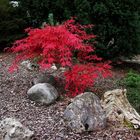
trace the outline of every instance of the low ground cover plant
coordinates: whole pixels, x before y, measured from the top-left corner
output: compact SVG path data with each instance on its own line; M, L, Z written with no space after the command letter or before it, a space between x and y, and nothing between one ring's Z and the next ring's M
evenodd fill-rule
M128 100L130 101L130 102L139 113L140 113L140 91L139 93L140 89L140 74L136 72L131 70L131 71L128 72L126 76L121 82L122 85L126 87L128 92L127 93Z

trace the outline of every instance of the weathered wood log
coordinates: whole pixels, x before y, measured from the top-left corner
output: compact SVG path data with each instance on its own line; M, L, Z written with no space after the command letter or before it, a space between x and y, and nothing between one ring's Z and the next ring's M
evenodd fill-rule
M114 90L105 92L105 93L101 101L101 103L106 113L106 115L108 119L108 120L113 121L118 121L124 123L124 121L128 121L127 122L132 124L135 129L136 129L140 128L140 116L134 108L132 107L127 98L127 94L126 96L127 90L125 89L116 89Z

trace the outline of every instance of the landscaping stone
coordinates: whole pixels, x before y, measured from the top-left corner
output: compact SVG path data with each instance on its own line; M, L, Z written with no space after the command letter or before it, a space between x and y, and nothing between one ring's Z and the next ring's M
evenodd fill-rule
M34 101L48 105L55 102L55 101L58 97L58 93L57 91L51 84L47 83L39 83L35 85L30 88L27 93L29 97L29 99L33 100Z
M54 86L56 85L58 81L55 79L63 80L64 79L64 75L63 74L67 69L63 67L60 67L58 70L57 68L54 63L50 69L48 69L42 73L39 73L37 77L33 79L32 85L33 84L34 85L40 83L48 83Z
M22 62L21 61L21 66L29 70L33 70L31 64L29 60L27 60Z
M140 116L134 108L132 107L127 98L127 94L126 96L127 90L125 89L117 89L113 90L105 92L105 93L101 101L103 107L106 112L106 117L107 115L108 120L113 121L117 121L122 123L120 124L124 124L125 122L131 125L135 128L137 129L140 128Z
M7 118L3 119L0 123L0 140L31 140L33 135L34 135L34 132L30 130L21 124L20 122L13 118Z
M55 85L56 83L55 77L53 75L49 74L44 74L40 75L36 78L33 79L33 85L35 85L39 83L48 83L52 85Z
M105 127L106 125L106 117L104 112L101 106L99 98L94 94L91 92L86 92L77 96L73 99L72 103L69 104L64 112L64 117L68 126L73 130L76 132L80 133L86 131L90 131L99 130Z
M20 64L22 68L25 68L27 70L32 71L36 68L38 68L38 65L36 64L31 63L29 60L24 60L26 61L21 62L21 64Z

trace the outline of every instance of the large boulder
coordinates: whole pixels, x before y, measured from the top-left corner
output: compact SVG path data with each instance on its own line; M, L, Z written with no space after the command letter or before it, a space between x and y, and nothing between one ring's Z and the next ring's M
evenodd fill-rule
M140 128L140 116L133 107L132 107L127 98L127 94L126 96L127 90L125 89L117 89L113 90L105 92L105 93L101 101L103 107L106 112L106 115L109 121L117 121L121 123L119 124L124 124L124 122L126 122L130 124L136 128Z
M0 140L31 140L33 135L34 135L34 132L30 130L21 124L20 122L13 118L7 118L3 119L0 123Z
M34 101L48 105L54 102L58 97L58 93L56 89L50 84L46 83L39 83L35 85L30 88L27 93L29 97L29 99L33 100Z
M68 126L73 130L76 132L80 133L86 131L92 131L101 129L105 127L106 125L106 117L104 112L101 106L99 98L94 94L91 92L86 92L77 96L73 99L72 103L69 104L64 112L64 117Z

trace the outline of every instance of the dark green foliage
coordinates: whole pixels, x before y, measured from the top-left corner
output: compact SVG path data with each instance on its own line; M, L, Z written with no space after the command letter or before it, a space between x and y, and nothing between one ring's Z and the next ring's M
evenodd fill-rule
M95 26L92 31L97 35L97 39L96 52L98 55L103 57L107 59L114 59L122 57L122 56L129 57L134 55L140 53L140 18L139 14L140 8L139 9L140 1L138 0L97 0L73 0L69 1L63 0L19 0L19 7L14 9L10 7L7 0L0 0L3 4L0 4L0 20L1 18L0 27L0 36L3 36L0 40L0 44L7 43L22 36L23 26L25 25L24 18L28 24L28 26L39 27L41 26L42 22L48 22L48 17L49 13L53 13L54 17L54 24L63 22L64 20L68 19L72 16L76 16L78 21L84 24L94 24Z
M136 87L138 88L128 88L128 92L127 95L128 99L134 108L140 113L140 86Z
M20 13L20 9L15 7L14 9L10 3L9 5L9 0L0 0L0 50L1 50L5 48L10 46L12 42L18 39L23 37L24 36L23 32L26 24L25 20L22 18L22 14Z
M117 0L104 0L93 3L93 10L92 14L94 18L93 21L96 24L95 29L96 32L99 36L97 48L98 53L102 56L108 59L113 59L118 57L125 56L127 57L132 56L140 52L139 36L140 30L139 12L138 14L139 8L138 10L139 1L137 0L123 0L125 1Z
M140 18L139 14L140 8L139 10L140 1L138 0L99 0L73 0L69 1L63 0L20 0L21 2L21 6L25 14L28 10L30 17L29 15L29 20L32 26L40 26L42 22L47 21L48 16L49 12L54 14L54 19L59 22L61 22L71 17L72 16L76 16L81 23L86 24L88 23L95 24L94 30L93 28L94 33L98 35L97 39L98 43L96 46L97 50L96 52L101 56L107 59L113 59L118 58L122 56L126 56L127 57L132 56L140 52L140 42L139 44L140 37L139 39L140 33Z
M140 86L140 75L134 72L130 71L124 79L124 82L126 86L131 87L137 88L136 87Z
M136 73L137 72L130 71L123 80L123 81L120 82L123 83L124 87L125 85L127 89L127 95L128 99L130 102L139 113L140 113L140 74Z
M49 12L50 13L51 13L50 10L51 12L51 7L50 7L52 4L53 3L48 0L19 0L20 4L19 2L19 7L21 10L23 14L24 12L24 17L27 17L27 21L29 26L37 27L41 26L42 22L45 22L47 20Z

